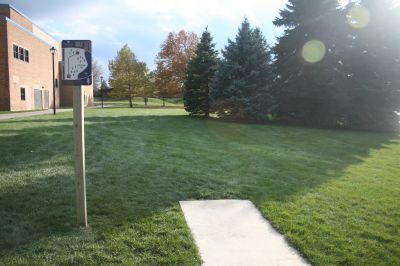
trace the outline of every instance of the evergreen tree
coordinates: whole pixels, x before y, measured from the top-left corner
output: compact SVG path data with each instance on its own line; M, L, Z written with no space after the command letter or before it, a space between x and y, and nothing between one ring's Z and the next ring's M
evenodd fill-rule
M203 114L207 117L209 117L210 107L209 95L210 91L209 87L213 78L218 65L217 56L218 53L215 49L215 45L212 41L212 37L210 33L206 28L202 35L200 42L197 47L195 57L189 62L186 76L184 96L184 103L186 111L194 115Z
M222 52L223 58L220 62L215 81L213 84L211 92L212 108L220 117L234 120L251 121L261 121L266 119L270 107L269 82L271 82L271 57L267 43L260 30L251 28L247 18L242 23L235 41L228 40L228 44Z
M342 85L348 92L349 103L346 110L346 126L350 128L369 130L390 131L399 129L400 95L400 30L398 26L400 22L400 9L394 0L363 0L359 4L351 3L345 8L349 24L343 63L345 67L346 77Z
M277 77L273 92L277 104L273 112L274 116L282 121L299 124L317 126L336 126L340 124L344 113L347 99L345 90L336 84L343 78L341 55L338 48L343 40L343 34L342 30L346 25L345 17L341 11L337 0L289 0L285 9L280 11L280 17L274 21L274 25L285 27L284 35L278 39L278 44L274 47L275 59L274 65Z

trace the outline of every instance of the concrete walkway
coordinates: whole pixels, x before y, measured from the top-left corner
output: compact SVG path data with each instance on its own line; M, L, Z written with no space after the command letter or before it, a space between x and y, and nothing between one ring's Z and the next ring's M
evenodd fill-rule
M53 114L53 110L51 109L47 109L49 110L40 111L24 112L8 113L4 114L0 114L0 120L4 120L8 119L19 118L34 116L39 115L49 114ZM61 113L65 112L72 111L72 109L58 109L57 108L56 113Z
M289 246L283 236L273 229L269 222L263 218L261 214L250 201L236 200L218 200L216 201L184 201L180 202L186 220L201 254L204 264L208 266L253 266L286 265L290 266L301 265L308 265L306 261L300 256L296 250Z

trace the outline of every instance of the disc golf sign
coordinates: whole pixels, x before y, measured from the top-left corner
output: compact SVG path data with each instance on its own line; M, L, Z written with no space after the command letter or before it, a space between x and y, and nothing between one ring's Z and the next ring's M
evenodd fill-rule
M77 220L77 224L84 227L88 227L87 216L86 191L85 162L85 146L84 123L84 85L92 85L92 48L91 41L87 40L64 40L62 43L62 79L63 85L68 85L73 86L73 111L74 121L73 125L74 131L74 150L75 172L76 202Z
M92 85L92 46L90 40L63 40L62 43L62 66L63 70L62 73L63 84L66 85L78 86L83 85Z

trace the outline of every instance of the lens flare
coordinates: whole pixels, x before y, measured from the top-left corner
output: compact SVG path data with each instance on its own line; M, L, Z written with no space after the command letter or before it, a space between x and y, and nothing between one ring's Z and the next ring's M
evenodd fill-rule
M302 51L302 56L305 62L313 64L319 62L325 57L326 51L326 47L322 41L318 40L311 40L304 44Z
M366 27L369 23L371 18L369 10L365 7L360 5L358 5L351 8L347 15L347 20L350 26L356 29L361 29Z

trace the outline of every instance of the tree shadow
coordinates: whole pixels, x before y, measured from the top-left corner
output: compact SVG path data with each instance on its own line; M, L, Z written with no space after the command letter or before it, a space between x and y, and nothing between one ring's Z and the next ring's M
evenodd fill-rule
M381 149L398 138L392 135L335 131L259 125L241 125L177 115L173 116L144 116L86 117L86 144L87 196L89 223L98 237L110 230L117 230L124 224L133 224L171 208L176 208L180 200L201 199L242 198L240 199L287 201L297 193L302 193L330 180L340 177L348 166L359 163L369 156L370 150ZM0 255L14 254L33 247L35 242L49 237L75 234L75 202L72 153L72 118L40 119L33 120L2 121L0 125L16 125L2 130L0 136L0 151L2 155L0 162ZM30 123L30 127L23 127L23 123Z
M139 109L184 109L184 107L182 106L164 106L150 105L144 106L146 105L135 105L131 108L126 106L110 105L112 106L107 106L101 109L126 109L130 110Z

